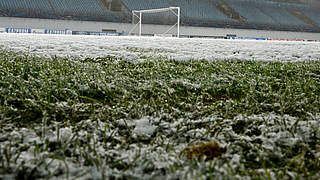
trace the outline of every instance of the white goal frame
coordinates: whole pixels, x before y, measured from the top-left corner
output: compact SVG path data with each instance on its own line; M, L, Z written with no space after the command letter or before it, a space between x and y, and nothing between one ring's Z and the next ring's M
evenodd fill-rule
M176 26L177 26L177 36L179 39L180 35L180 7L169 7L167 8L152 9L142 10L133 10L132 13L132 22L134 25L134 27L130 30L129 35L135 30L138 25L139 29L139 36L141 36L142 32L142 14L145 13L155 13L167 11L171 11L173 14L177 16L177 23L176 23L170 27L167 31L162 34L163 35L165 35L166 34ZM138 18L139 22L135 24L134 22L135 18ZM177 10L177 12L173 11L176 10Z

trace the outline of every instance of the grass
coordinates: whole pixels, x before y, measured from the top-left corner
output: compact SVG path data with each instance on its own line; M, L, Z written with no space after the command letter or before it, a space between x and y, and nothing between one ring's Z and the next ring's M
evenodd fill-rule
M139 61L127 61L112 57L89 59L55 58L44 58L0 50L0 179L12 178L17 179L60 179L149 179L153 178L166 179L295 179L319 179L320 159L320 62L294 62L216 61L197 60L179 61L162 59ZM186 148L199 154L207 154L196 148L211 142L218 142L217 146L225 147L224 151L214 158L189 158L181 155ZM146 128L157 127L144 133L136 133L136 127ZM149 123L141 124L140 119L146 119Z

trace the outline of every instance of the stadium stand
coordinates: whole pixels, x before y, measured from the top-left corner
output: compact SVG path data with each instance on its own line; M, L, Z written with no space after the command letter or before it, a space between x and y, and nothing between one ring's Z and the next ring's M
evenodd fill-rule
M297 7L298 11L302 12L302 14L303 14L309 18L317 24L320 25L320 17L319 12L318 12L315 10L308 8L303 7L299 7L298 9Z
M289 13L285 10L285 6L278 3L263 3L259 2L258 5L258 7L261 11L262 12L273 19L282 26L295 26L299 27L301 26L305 26L308 25L304 23L294 16Z
M226 1L229 5L232 8L238 12L243 16L244 16L249 24L251 24L249 23L260 25L258 24L265 25L273 25L277 23L270 17L264 14L260 9L255 6L255 2L252 2L240 0L241 1L235 0L226 0Z
M280 30L297 31L320 32L320 17L316 9L312 9L310 5L299 1L273 0L0 0L0 16L60 19L67 19L91 21L123 22L128 23L132 22L131 13L132 10L150 9L163 8L173 6L179 6L181 9L181 21L182 25L220 27L247 28ZM171 17L166 17L155 14L149 14L144 19L145 23L151 23L158 24L169 23Z
M52 10L48 1L36 0L30 1L14 1L16 0L11 1L1 0L0 3L1 12L7 16L20 17L38 17L45 18L54 17L50 15L52 11Z
M19 10L39 10L45 12L51 11L51 9L50 5L48 1L38 0L27 1L23 1L9 0L11 1L5 0L1 0L0 3L1 8L5 7L6 9Z
M99 5L96 0L51 0L51 3L56 13L63 17L68 17L72 16L77 17L82 20L94 20L98 19L112 21L117 21L115 13L111 11L106 10L102 10L102 9Z
M226 16L207 1L185 0L171 0L170 2L172 6L177 6L181 8L181 15L183 19L185 24L194 25L201 25L206 24L214 26L214 25L231 24L237 24L237 21Z

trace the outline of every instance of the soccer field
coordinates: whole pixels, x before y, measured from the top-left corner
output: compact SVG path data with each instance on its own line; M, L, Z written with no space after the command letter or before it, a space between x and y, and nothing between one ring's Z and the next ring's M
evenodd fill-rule
M320 43L302 42L257 41L194 39L78 36L32 35L0 34L0 179L320 179Z
M110 56L119 57L125 60L155 59L160 57L165 59L184 60L194 59L195 60L244 60L267 61L288 61L292 62L299 61L307 61L320 60L320 42L298 42L278 41L234 40L212 39L164 38L116 36L118 37L102 36L46 35L28 34L0 34L0 41L3 46L8 49L49 57L51 56L70 57L78 57L82 58L87 57L93 58Z

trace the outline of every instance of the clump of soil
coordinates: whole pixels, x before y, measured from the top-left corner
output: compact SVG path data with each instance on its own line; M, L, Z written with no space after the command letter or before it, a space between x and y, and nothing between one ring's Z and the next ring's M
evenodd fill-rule
M202 142L198 145L195 145L187 147L181 152L181 155L183 155L187 157L189 159L197 158L200 159L205 157L205 159L206 161L214 159L214 158L219 157L227 151L227 148L225 147L221 147L219 144L214 141L212 142L208 142L206 143Z

